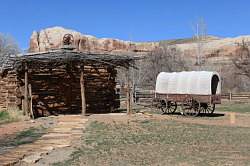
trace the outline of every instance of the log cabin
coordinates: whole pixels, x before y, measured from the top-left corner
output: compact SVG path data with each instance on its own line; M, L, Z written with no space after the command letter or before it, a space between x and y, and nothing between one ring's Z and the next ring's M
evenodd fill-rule
M129 68L134 67L134 62L139 57L128 55L118 55L103 53L96 53L82 52L66 49L60 49L43 52L29 53L16 56L9 56L5 66L1 68L0 85L0 110L13 108L14 107L21 109L27 115L33 118L36 117L47 116L57 114L76 114L81 113L85 115L85 113L98 113L111 112L119 107L119 101L115 92L117 71L117 68L121 68L128 73L129 72ZM128 114L131 110L130 87L129 83L130 83L129 77L127 77L127 87L129 87L127 91L127 108Z

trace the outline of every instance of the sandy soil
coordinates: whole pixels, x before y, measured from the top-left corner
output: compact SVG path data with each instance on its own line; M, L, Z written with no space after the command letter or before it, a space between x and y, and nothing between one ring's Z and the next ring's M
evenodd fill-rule
M41 118L34 120L30 120L15 122L3 124L0 125L0 141L16 134L18 134L17 133L32 127L36 127L41 125L47 128L50 125L52 125L56 122L53 122L52 118L46 117L48 118Z
M15 135L15 134L31 127L34 127L40 125L40 123L38 123L35 121L21 121L19 122L15 122L4 124L3 123L0 127L0 140L4 139L9 136L11 135Z

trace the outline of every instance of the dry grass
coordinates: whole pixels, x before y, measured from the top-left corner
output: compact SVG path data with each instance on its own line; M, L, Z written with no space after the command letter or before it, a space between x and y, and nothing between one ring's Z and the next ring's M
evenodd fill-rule
M250 103L237 103L239 104L232 103L229 103L225 104L219 105L217 109L216 110L216 111L231 112L246 113L250 113Z
M113 123L105 123L96 121L91 123L84 134L82 141L82 146L72 155L72 159L64 163L59 163L55 165L142 165L250 165L250 128L226 126L216 126L192 124L180 122L173 120L141 120L135 119L126 124L114 121Z
M14 122L24 120L28 118L24 116L23 117L22 111L21 111L16 108L10 108L12 109L4 110L0 111L0 124Z

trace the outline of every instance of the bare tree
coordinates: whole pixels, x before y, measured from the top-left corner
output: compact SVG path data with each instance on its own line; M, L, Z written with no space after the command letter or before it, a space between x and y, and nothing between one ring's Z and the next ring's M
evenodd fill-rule
M233 58L233 62L235 66L240 72L237 74L247 76L249 79L250 77L250 51L248 45L249 44L245 41L243 39L241 43L240 44L239 42L237 47L238 47L235 52L235 57Z
M202 63L204 63L204 59L203 52L204 42L207 37L207 26L204 19L203 18L199 18L197 22L192 25L192 26L194 33L194 38L197 43L197 48L196 65L200 68Z
M140 63L140 67L139 74L137 71L135 78L136 78L140 79L135 83L140 86L150 86L154 87L157 76L160 72L176 72L184 70L188 70L188 68L186 60L182 57L182 53L176 48L165 45L149 53L147 57L139 62L137 63Z
M6 55L15 54L20 52L20 50L16 42L11 36L2 34L0 32L0 54L2 55Z
M0 68L1 70L4 65L5 65L7 60L8 60L9 55L11 55L16 54L20 52L20 50L16 42L11 36L2 34L0 32Z

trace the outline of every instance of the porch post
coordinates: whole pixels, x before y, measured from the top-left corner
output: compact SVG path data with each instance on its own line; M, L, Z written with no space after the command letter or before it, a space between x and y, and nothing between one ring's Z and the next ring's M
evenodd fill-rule
M126 95L127 100L126 105L127 109L127 113L129 116L132 112L132 110L131 105L132 107L131 102L131 87L130 82L131 84L129 73L129 68L127 68L126 73L126 80L127 84L126 82L127 86Z
M25 66L25 79L24 77L25 81L24 79L25 86L24 93L24 110L23 111L24 115L28 115L28 67L26 63Z
M84 73L83 72L84 68L82 66L81 68L80 71L81 69L80 80L81 94L82 109L82 115L85 116L86 112L86 105L85 90L84 77Z
M33 108L33 104L32 101L33 103L32 98L32 87L30 83L28 86L29 91L30 103L30 115L33 120L34 118Z

